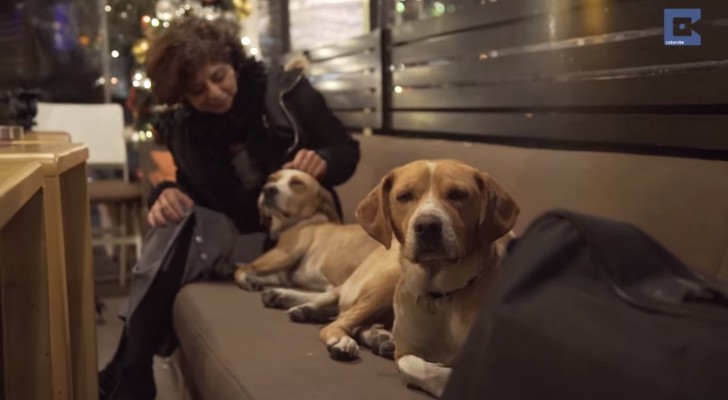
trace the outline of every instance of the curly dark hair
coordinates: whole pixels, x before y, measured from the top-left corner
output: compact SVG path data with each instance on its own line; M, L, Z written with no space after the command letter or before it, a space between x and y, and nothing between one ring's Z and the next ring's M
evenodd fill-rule
M247 62L255 62L247 57L237 33L237 28L235 24L218 21L214 23L201 18L189 17L174 24L165 32L153 42L147 56L146 66L148 75L153 84L153 92L160 102L167 104L173 104L182 100L189 86L201 67L209 63L230 63L236 71Z

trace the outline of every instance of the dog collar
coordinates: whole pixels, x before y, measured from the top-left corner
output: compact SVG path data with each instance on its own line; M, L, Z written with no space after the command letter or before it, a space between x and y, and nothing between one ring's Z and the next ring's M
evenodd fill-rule
M474 276L463 286L459 288L446 292L428 291L427 295L429 299L435 301L446 297L451 300L453 295L454 295L470 286L478 280L488 268L485 266L483 266L478 273Z
M455 294L467 288L475 282L482 274L483 270L482 269L479 273L472 278L463 286L459 288L446 292L427 291L427 295L433 300L438 300L442 298L447 297L451 298Z

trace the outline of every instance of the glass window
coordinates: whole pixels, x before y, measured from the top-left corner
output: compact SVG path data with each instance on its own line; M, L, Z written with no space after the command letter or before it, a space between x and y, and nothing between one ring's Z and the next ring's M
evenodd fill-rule
M102 101L103 91L98 81L101 76L101 42L99 38L99 12L97 0L53 0L47 1L13 0L4 4L0 11L0 37L12 43L4 68L0 68L0 81L5 85L11 86L24 84L30 87L40 88L50 100L70 102L93 102Z
M289 0L291 50L298 51L317 48L367 33L369 29L368 17L369 13L368 1L364 0Z

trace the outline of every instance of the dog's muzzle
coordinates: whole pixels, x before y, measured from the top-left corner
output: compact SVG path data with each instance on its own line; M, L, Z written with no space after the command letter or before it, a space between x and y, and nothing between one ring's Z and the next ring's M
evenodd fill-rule
M263 198L263 202L268 205L273 205L275 202L276 196L278 195L279 191L275 186L267 186L262 189Z
M438 217L430 215L424 215L417 218L413 227L415 235L416 245L415 254L416 258L420 260L432 258L440 258L446 255L443 231L443 223Z

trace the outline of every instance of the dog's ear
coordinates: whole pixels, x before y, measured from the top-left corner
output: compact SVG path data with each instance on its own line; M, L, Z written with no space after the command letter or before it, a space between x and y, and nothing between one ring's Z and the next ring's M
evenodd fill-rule
M356 210L355 217L357 221L371 237L383 244L388 250L391 246L392 236L393 235L389 201L389 196L392 186L393 179L392 172L382 179L378 185L360 202Z
M487 243L491 243L508 233L515 225L520 211L518 205L508 192L489 175L483 171L476 174L476 182L480 190L481 196L481 201L479 225L479 231L480 239Z
M318 211L326 215L330 222L340 223L342 222L337 211L333 197L333 195L326 189L320 186L319 190Z

